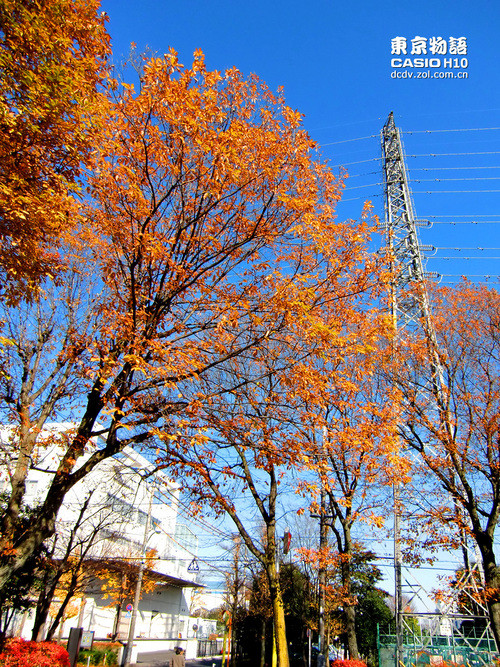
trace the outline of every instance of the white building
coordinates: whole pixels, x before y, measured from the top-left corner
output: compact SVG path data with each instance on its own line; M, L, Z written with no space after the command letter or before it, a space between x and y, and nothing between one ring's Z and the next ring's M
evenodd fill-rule
M136 575L145 549L147 554L143 588L136 625L136 637L177 643L191 639L206 639L215 629L215 622L190 618L191 592L199 586L196 578L197 536L188 526L178 522L179 487L162 472L155 472L153 465L143 456L131 448L126 448L120 455L103 461L68 493L58 517L56 556L63 553L69 535L78 522L79 554L84 553L87 570L92 567L94 571L105 568L107 576L90 578L84 594L74 599L73 608L78 605L78 616L69 617L61 627L63 638L68 636L70 627L80 625L86 630L94 630L96 639L114 637L124 640L128 634ZM35 453L35 465L28 475L26 498L27 505L35 506L42 501L59 460L62 449L57 441L66 437L71 424L57 424L47 428L48 436ZM34 614L31 609L19 623L18 627L23 637L30 638ZM3 428L0 432L4 452L13 431ZM4 471L0 477L0 490L8 490L8 475ZM95 442L82 458L81 465L95 447Z

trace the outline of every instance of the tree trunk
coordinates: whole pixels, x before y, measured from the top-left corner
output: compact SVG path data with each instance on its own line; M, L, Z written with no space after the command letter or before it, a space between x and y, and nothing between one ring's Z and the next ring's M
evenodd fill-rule
M493 547L493 539L484 531L481 535L476 535L476 539L480 550L485 578L486 596L489 613L490 622L498 650L500 647L500 568L497 567Z
M500 602L497 598L496 600L488 602L488 606L491 625L497 647L497 651L500 644Z
M261 647L260 656L260 667L265 667L266 649L266 636L267 620L264 616L261 620L261 636L260 649Z
M32 633L32 641L43 641L43 635L45 628L45 624L47 620L52 598L50 598L45 594L43 594L43 600L38 602L36 609L36 613Z
M50 606L54 597L56 589L62 573L60 568L57 568L50 581L45 580L37 602L36 609L35 618L32 630L32 641L43 641L43 636L44 628L49 612Z
M99 462L117 453L121 446L111 425L108 434L108 442L104 448L93 453L83 466L73 472L76 462L83 453L85 447L91 436L93 426L103 405L100 390L101 379L99 380L89 395L86 411L82 419L77 433L61 459L43 503L29 527L21 529L19 515L19 504L22 499L27 471L25 464L19 464L19 479L13 487L8 507L1 519L4 537L0 539L0 546L5 539L7 545L12 538L16 556L0 556L0 592L12 575L24 566L27 561L55 531L57 515L69 490L81 479L91 472Z
M273 557L266 567L267 574L269 581L270 594L273 610L273 615L278 667L289 667L288 647L287 643L285 619L284 608L274 555L273 549Z
M357 641L355 624L356 612L352 594L352 587L351 564L353 553L353 546L350 531L350 527L347 523L343 526L344 532L344 553L342 554L341 569L342 584L343 586L345 599L343 605L343 614L345 625L347 644L350 659L359 660L359 655Z
M113 628L111 639L114 641L116 641L118 637L121 618L122 605L122 601L120 599L120 601L116 606L116 610Z
M344 604L344 619L346 631L347 645L350 659L358 661L359 657L355 627L355 606L348 604Z
M51 641L55 632L65 613L67 606L75 594L78 583L78 576L80 569L79 567L72 572L71 578L67 588L65 596L49 629L46 636L46 641Z
M15 609L12 607L5 607L2 609L0 609L0 652L2 651L5 644L6 638L7 640L8 631L14 617Z

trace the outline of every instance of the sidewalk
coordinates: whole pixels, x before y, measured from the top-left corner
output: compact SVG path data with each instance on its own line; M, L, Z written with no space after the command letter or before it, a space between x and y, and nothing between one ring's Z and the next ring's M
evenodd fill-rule
M186 667L214 667L221 667L222 660L222 656L210 656L186 660ZM159 659L146 662L131 663L130 667L169 667L169 659Z

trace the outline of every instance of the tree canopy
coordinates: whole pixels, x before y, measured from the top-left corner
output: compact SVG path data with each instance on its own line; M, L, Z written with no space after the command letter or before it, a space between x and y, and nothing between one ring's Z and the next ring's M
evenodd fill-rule
M156 447L176 441L178 432L188 431L192 417L216 398L255 381L242 371L227 373L228 364L248 358L265 359L271 341L277 340L285 352L293 347L300 331L306 341L337 335L338 319L327 314L344 311L364 288L373 268L365 262L366 225L336 222L333 211L342 185L314 156L314 145L300 126L301 118L254 76L245 79L238 71L208 72L198 52L190 69L180 65L174 52L145 64L139 91L125 85L102 107L104 133L93 154L93 170L88 174L86 207L64 245L67 266L63 281L53 283L41 294L16 308L4 307L2 335L10 342L3 350L2 390L4 422L12 426L3 448L12 490L2 521L2 582L10 576L53 531L55 518L67 492L101 461L129 445ZM31 528L20 530L19 514L34 453L50 444L57 452L50 486ZM72 424L64 433L47 431L46 424L63 416Z
M106 16L99 12L99 0L1 0L0 8L0 294L13 302L30 296L39 287L44 277L54 276L64 264L64 257L59 251L59 239L74 227L78 218L78 192L82 171L88 162L102 118L98 110L110 49L109 37L105 28Z
M302 116L255 75L245 76L235 68L210 72L201 51L196 51L191 66L182 65L173 49L161 57L143 57L136 86L112 78L109 66L110 42L98 0L0 0L0 408L2 416L0 455L9 483L0 516L0 591L10 592L53 534L65 495L101 462L130 446L148 449L148 458L183 479L196 509L228 514L247 548L265 572L274 614L280 667L288 665L284 606L276 564L280 503L290 482L312 508L327 513L335 539L350 652L357 657L356 630L353 532L359 522L381 525L385 517L381 493L407 475L409 463L399 453L403 441L414 453L413 476L436 502L420 517L432 535L426 543L456 546L463 539L473 539L480 549L486 580L485 595L500 646L500 577L494 553L495 532L500 516L499 403L499 299L497 291L465 284L456 289L435 289L433 325L393 340L393 330L378 301L386 281L379 260L369 253L371 205L367 203L358 221L339 221L335 212L344 184L318 157L316 146L302 126ZM29 523L25 522L27 478L43 452L51 451L48 487ZM384 612L373 579L368 608ZM264 527L263 537L255 532L255 517Z

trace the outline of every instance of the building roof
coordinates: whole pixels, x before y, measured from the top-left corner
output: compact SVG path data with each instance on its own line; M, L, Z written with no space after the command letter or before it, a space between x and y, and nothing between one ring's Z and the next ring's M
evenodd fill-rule
M150 579L156 580L159 585L168 585L183 588L206 588L203 584L162 573L150 568L146 567L144 571ZM84 562L94 564L98 563L112 570L122 572L125 568L129 573L136 574L139 570L139 564L136 562L132 562L117 558L101 558L97 559L89 558Z

